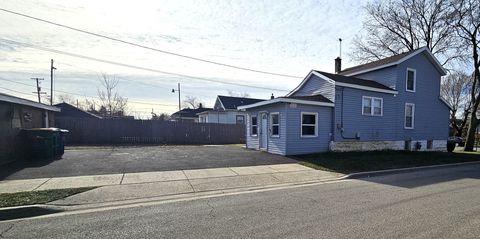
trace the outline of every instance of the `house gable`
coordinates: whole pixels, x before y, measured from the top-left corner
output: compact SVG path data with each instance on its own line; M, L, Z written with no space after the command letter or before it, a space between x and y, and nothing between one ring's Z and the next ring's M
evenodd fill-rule
M308 96L321 95L323 96L332 102L334 102L335 98L334 96L335 92L335 82L327 77L324 76L315 71L311 71L297 87L287 95L287 97L294 96Z
M219 110L225 110L225 108L222 103L219 97L217 95L217 98L215 102L214 108L213 109L218 111Z

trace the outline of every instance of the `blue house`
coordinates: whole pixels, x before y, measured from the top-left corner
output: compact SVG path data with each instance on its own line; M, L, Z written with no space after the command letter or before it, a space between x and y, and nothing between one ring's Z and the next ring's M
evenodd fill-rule
M449 127L449 107L440 96L441 77L447 72L427 48L420 49L342 70L340 57L335 60L335 74L312 70L297 87L286 96L239 107L247 112L246 143L247 148L267 151L275 154L288 155L305 154L329 151L400 150L445 150Z

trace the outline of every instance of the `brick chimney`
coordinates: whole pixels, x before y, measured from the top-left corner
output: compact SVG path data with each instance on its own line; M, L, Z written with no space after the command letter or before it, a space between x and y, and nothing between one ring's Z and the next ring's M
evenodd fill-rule
M341 58L339 57L338 56L335 60L335 73L338 74L341 72Z

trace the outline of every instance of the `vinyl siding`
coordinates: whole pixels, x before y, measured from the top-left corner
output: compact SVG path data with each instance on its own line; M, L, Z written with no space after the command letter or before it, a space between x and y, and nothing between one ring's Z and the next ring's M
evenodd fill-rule
M217 98L215 102L214 108L212 109L217 110L225 110L224 107L223 108L221 102L218 97Z
M260 113L267 112L268 116L267 125L267 129L270 129L270 113L279 113L279 137L272 137L270 130L268 130L267 143L267 151L271 153L285 155L286 153L286 136L287 128L286 130L287 122L286 113L285 109L287 104L281 103L270 105L247 110L247 115L246 140L246 144L247 148L252 149L259 149L259 145L261 125L261 119ZM251 116L256 114L258 125L258 136L251 136Z
M331 107L314 106L295 104L287 105L287 126L288 130L287 135L287 155L308 154L310 153L325 152L329 150L329 143L331 139L332 127L332 116L333 108ZM313 112L318 113L318 137L301 138L301 112Z
M206 116L206 123L217 123L232 124L236 124L236 116L239 115L244 115L246 118L246 113L242 111L209 111L208 113L204 114L201 115Z
M356 134L360 134L360 141L383 140L396 140L396 135L395 126L397 125L398 117L396 97L391 94L381 93L337 86L336 89L335 114L335 130L334 135L335 141L351 141L355 139L346 139L355 137ZM363 96L377 97L383 99L383 116L371 116L362 114L362 100ZM345 138L342 137L341 127L342 123L342 103L343 105L343 135ZM343 91L343 100L342 97L342 89Z
M382 84L389 87L393 89L397 89L397 84L396 86L398 74L396 65L391 67L389 67L375 71L371 72L368 72L363 74L353 75L355 77L362 79L372 80Z
M395 96L388 94L378 93L354 89L344 88L344 135L347 137L353 137L357 131L360 135L360 141L375 140L444 140L448 138L449 111L448 107L439 99L440 95L440 74L437 70L423 54L420 54L399 65L364 74L358 75L356 77L375 80L390 87L395 88L399 93ZM383 97L383 116L379 117L375 116L362 116L362 95L366 96ZM335 133L334 137L336 141L346 141L341 136L340 127L336 127L341 123L341 90L338 86L336 90L335 115ZM405 103L411 103L415 104L415 108L414 129L404 129ZM406 86L406 68L412 68L416 70L416 92L408 92L405 90Z
M449 109L440 99L440 84L441 76L438 71L423 54L420 54L404 62L397 67L398 75L398 79L397 88L399 92L397 97L399 116L399 121L395 128L400 139L408 139L417 140L421 139L434 140L445 140L448 138L449 122ZM405 103L411 103L415 104L414 129L404 129L404 112ZM416 70L416 83L415 92L406 92L406 71L408 67Z
M323 79L317 76L312 74L307 81L298 91L291 95L294 96L307 96L320 94L322 95L333 102L334 100L334 88L335 88L334 84Z

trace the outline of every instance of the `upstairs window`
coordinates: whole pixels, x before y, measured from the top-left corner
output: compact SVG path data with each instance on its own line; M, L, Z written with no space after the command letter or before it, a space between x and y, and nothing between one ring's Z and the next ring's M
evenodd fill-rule
M317 113L306 113L302 112L301 117L301 136L304 137L316 137L317 135L317 128L318 122L317 117Z
M258 125L257 116L252 116L251 119L251 136L257 136L258 134Z
M404 124L405 129L413 129L414 127L415 106L415 105L411 103L406 103L405 106L405 126Z
M271 113L270 116L271 126L270 131L271 129L271 136L274 137L279 137L279 113Z
M376 116L382 116L383 114L383 98L364 96L363 95L362 102L362 113L363 115Z
M413 92L415 92L416 84L416 70L408 68L407 70L406 79L406 91Z

